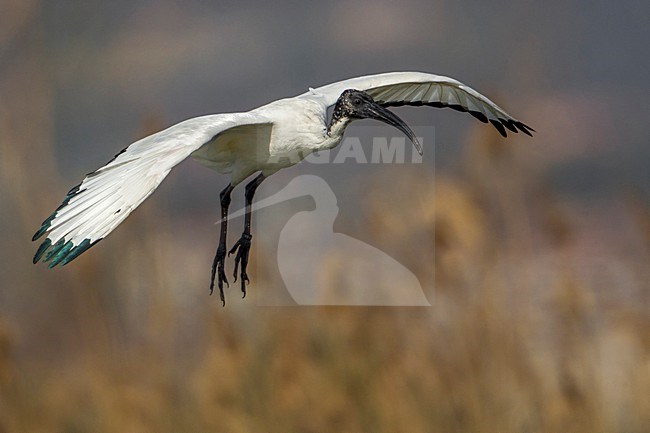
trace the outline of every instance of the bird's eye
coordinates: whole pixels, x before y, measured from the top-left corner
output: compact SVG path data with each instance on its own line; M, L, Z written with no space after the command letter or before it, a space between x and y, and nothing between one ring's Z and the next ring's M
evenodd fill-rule
M360 105L361 103L361 99L359 98L353 98L352 101L353 104L356 105Z

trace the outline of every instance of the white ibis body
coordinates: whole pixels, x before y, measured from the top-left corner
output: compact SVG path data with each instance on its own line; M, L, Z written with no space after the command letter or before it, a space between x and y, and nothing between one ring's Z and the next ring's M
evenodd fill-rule
M235 254L234 278L239 278L243 295L249 280L246 272L251 241L251 206L255 190L264 179L281 169L295 164L313 152L334 147L340 143L347 125L353 120L367 118L379 120L396 127L406 134L421 154L422 149L410 127L386 107L403 105L445 107L469 113L484 123L491 123L504 138L508 131L530 134L533 129L512 117L486 97L469 87L451 78L419 72L396 72L353 78L314 89L295 97L278 100L247 112L209 115L190 119L134 142L117 155L107 164L86 176L81 183L70 190L60 206L45 220L32 239L45 238L34 256L34 264L43 259L51 267L67 264L111 232L141 203L153 192L174 166L190 156L212 169L231 176L230 183L221 193L221 221L220 240L213 263L210 290L214 287L215 279L224 302L223 286L228 284L225 272L227 218L231 192L240 182L257 173L245 187L246 213L243 234L227 255ZM327 110L333 104L334 109L328 121Z

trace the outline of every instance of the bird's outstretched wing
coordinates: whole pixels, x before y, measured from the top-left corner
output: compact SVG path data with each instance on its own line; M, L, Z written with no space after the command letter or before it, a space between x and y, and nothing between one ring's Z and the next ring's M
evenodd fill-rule
M520 131L530 135L535 130L511 116L484 95L452 78L419 72L394 72L354 78L334 83L311 90L302 95L315 95L324 97L327 105L333 105L345 89L355 89L364 91L373 97L375 101L387 107L404 105L419 106L447 107L460 111L469 113L484 123L491 123L503 137L507 136L506 129L516 133Z
M81 183L70 190L60 206L47 218L33 237L33 241L47 235L33 258L34 264L40 260L49 261L50 268L58 264L65 265L110 233L139 205L156 189L172 168L202 146L213 142L224 132L233 127L263 123L246 113L232 113L204 116L187 120L135 142L116 155L110 162L85 177Z

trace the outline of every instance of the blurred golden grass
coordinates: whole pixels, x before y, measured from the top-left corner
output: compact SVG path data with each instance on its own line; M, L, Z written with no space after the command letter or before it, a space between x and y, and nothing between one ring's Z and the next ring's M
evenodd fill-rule
M214 299L195 293L205 283L205 269L192 270L203 254L180 242L156 208L143 207L115 235L119 240L104 244L58 274L19 264L27 281L12 280L11 298L23 313L7 311L6 326L0 326L0 431L15 432L152 432L248 431L306 432L345 431L572 432L645 431L650 424L650 331L647 308L647 284L632 271L645 268L637 262L621 280L612 279L611 294L598 293L574 269L582 263L567 205L555 197L516 157L516 143L494 154L489 138L471 137L462 175L441 174L417 181L425 186L420 208L394 208L390 214L382 209L387 198L422 174L406 172L402 184L386 185L381 178L368 180L375 188L364 204L367 235L399 257L419 277L433 304L432 308L254 307L254 302L232 303L223 310ZM612 295L630 284L641 289L631 298L609 305ZM250 290L264 290L265 262L258 261L259 274ZM647 224L642 204L636 203L633 220ZM431 248L414 249L413 244L430 243ZM21 237L28 240L28 227L21 227ZM189 291L179 300L177 290ZM28 257L29 249L21 246L21 253Z

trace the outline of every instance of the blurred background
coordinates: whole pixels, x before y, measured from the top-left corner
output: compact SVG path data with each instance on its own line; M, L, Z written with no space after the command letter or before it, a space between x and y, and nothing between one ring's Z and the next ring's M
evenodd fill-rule
M4 0L0 2L0 261L0 432L335 432L647 432L650 428L650 150L647 135L649 108L648 3L639 1L386 1L280 2L143 0L139 2ZM410 125L435 125L435 167L379 166L347 171L330 182L342 208L334 228L390 253L418 277L432 307L261 307L254 296L282 287L272 245L282 227L255 235L248 299L240 300L237 286L231 286L226 309L207 293L209 270L217 241L218 193L229 180L188 159L113 235L66 267L54 270L30 264L36 245L29 240L42 221L59 204L67 190L133 140L187 118L203 114L245 110L343 78L394 70L417 70L452 76L479 90L538 131L534 139L518 135L503 141L493 129L451 110L398 108ZM278 174L278 183L261 186L265 195L315 166L302 164ZM413 206L394 206L388 214L385 203L408 197ZM322 266L345 266L343 252ZM345 195L346 187L364 194Z

